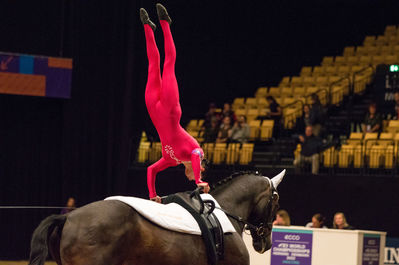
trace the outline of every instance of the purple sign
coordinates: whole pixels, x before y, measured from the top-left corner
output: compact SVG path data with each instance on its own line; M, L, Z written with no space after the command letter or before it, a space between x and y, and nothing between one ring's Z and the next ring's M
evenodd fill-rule
M312 231L306 230L280 229L275 228L272 232L271 265L284 265L288 264L305 265L311 265L312 255Z
M380 236L375 234L364 234L363 241L363 250L362 261L362 265L377 265L379 264L380 254Z

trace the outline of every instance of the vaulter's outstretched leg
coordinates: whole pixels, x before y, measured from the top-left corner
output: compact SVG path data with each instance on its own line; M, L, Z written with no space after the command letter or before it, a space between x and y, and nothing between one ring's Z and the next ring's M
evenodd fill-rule
M145 9L141 8L140 11L140 18L143 24L145 33L146 43L148 62L148 76L145 94L145 99L147 108L151 116L153 111L155 111L156 103L160 100L162 83L160 71L160 58L159 51L156 44L154 33L154 31L156 28L155 24L151 21Z
M163 32L164 37L164 41L165 57L164 66L162 76L162 82L161 101L165 107L169 108L173 108L180 107L178 86L175 74L176 51L170 27L171 19L169 16L165 7L158 3L156 6L158 15Z

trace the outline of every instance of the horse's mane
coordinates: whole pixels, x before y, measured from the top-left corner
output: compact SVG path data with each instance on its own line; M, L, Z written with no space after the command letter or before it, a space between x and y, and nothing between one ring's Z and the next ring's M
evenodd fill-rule
M238 171L233 173L229 176L222 179L218 181L212 182L212 180L210 180L210 184L211 190L214 190L223 186L231 181L236 178L240 176L247 175L252 175L259 176L261 175L259 171L255 170L249 170L245 171Z

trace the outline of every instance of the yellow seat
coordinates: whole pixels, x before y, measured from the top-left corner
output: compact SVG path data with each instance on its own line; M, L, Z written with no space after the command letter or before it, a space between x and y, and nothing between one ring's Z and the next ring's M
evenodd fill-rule
M279 84L279 86L289 86L290 84L290 77L286 76L288 77L283 77Z
M274 120L264 120L261 125L260 132L260 139L263 140L267 140L271 138L272 136L273 128L274 124Z
M387 44L388 42L388 38L386 36L380 35L379 37L378 35L376 42L375 41L376 46L383 46Z
M375 36L366 36L363 42L363 45L366 46L374 46L376 40Z
M297 97L297 96L301 96L306 94L306 88L304 87L295 87L293 90L293 95Z
M198 122L197 126L199 127L199 128L203 126L204 122L204 119L199 119Z
M348 144L353 145L360 145L362 143L363 137L363 133L360 133L352 132L350 135L349 139L347 141Z
M193 119L195 120L190 120L187 126L186 127L187 130L193 130L197 128L198 126L198 120L197 120Z
M258 115L259 117L259 111L256 107L256 109L250 109L248 110L246 115L247 121L247 123L249 123L254 120L255 120Z
M303 82L303 77L297 76L295 76L291 78L291 86L293 87L298 86L302 86Z
M294 94L293 93L292 87L282 87L281 90L281 95L284 97L290 97Z
M149 158L150 162L154 163L155 162L159 160L162 156L162 146L160 142L153 142L151 146L151 148L149 152Z
M364 55L360 57L359 63L362 65L370 65L372 61L372 57L368 55Z
M343 56L346 57L353 56L355 53L355 47L351 46L347 46L349 47L345 47L343 52Z
M212 160L214 164L220 164L224 162L225 160L227 144L225 143L216 143L213 152L213 158Z
M321 76L325 76L325 68L320 66L317 66L313 68L313 71L312 76L317 77Z
M328 77L324 77L320 76L316 78L316 85L319 87L324 87L328 86Z
M328 75L335 75L337 72L337 68L338 70L337 66L329 65L331 66L327 66L325 70L325 71L327 74Z
M364 163L364 154L363 149L361 145L357 145L356 147L355 145L354 152L353 165L355 168L359 168L363 167Z
M243 165L247 165L248 164L252 161L252 157L254 148L254 144L250 143L246 143L242 145L242 147L240 151L239 160L239 164Z
M256 109L258 108L257 103L257 99L255 98L247 98L245 102L245 104L247 112L252 109Z
M323 57L321 65L324 66L332 66L334 63L334 57L326 56L327 57Z
M259 87L256 92L255 95L256 98L261 98L266 97L268 89L267 87Z
M355 55L357 56L361 56L366 55L366 48L362 46L358 46L357 48L356 46L356 50Z
M257 98L257 102L258 110L266 108L268 105L269 107L269 104L266 99L267 98L263 97L261 98Z
M394 164L394 158L395 160L394 153L394 145L390 145L386 147L384 163L384 167L388 169L389 169L393 168Z
M239 155L240 144L238 143L230 143L227 148L226 153L226 163L231 165L237 163Z
M385 147L383 146L377 145L373 145L368 156L368 164L369 168L379 168L382 163L382 158L384 157L385 151Z
M347 65L357 65L359 62L360 57L354 56L350 56L346 58Z
M353 160L355 146L347 144L348 145L342 145L340 151L339 150L338 162L338 166L341 168L346 168L350 166L352 164Z
M377 47L378 50L379 48L380 54L381 55L384 57L387 55L389 55L393 53L393 46L380 46L382 47Z
M310 76L306 77L304 77L303 82L303 86L311 86L315 85L316 81L316 77Z
M364 136L363 142L365 149L365 153L368 154L370 150L370 149L373 145L377 144L378 134L379 133L366 133Z
M336 165L337 161L337 152L336 152L334 147L331 147L325 150L324 149L323 156L323 163L325 167L333 167Z
M309 95L314 93L318 91L320 89L316 86L311 86L307 87L306 93Z
M335 59L335 65L338 66L345 66L347 64L346 61L345 57L341 56L336 56Z
M215 148L215 143L204 143L202 147L202 148L204 152L204 156L207 160L212 161L214 148Z
M280 96L281 92L280 87L270 87L268 94L269 95L276 97Z
M245 98L241 97L239 98L235 98L232 105L233 110L235 111L239 109L245 109Z
M305 66L303 67L302 67L300 72L300 76L306 77L307 76L311 76L312 74L312 67Z
M289 105L296 101L297 100L293 97L285 97L284 99L283 97L283 101L282 105L285 106Z
M366 48L366 55L373 56L378 54L378 50L377 47L373 46L364 47Z
M395 55L389 55L385 56L384 61L385 64L395 64L399 63L398 57L395 53Z
M384 57L380 55L374 55L373 54L372 59L371 61L372 65L376 66L380 64L383 64L384 60Z
M239 109L235 110L235 113L236 117L241 116L241 115L246 116L247 112L245 108L243 109Z
M250 130L250 140L255 140L259 137L261 122L260 120L253 120L249 122Z
M143 163L147 162L149 158L150 146L150 142L141 142L139 146L138 155L138 159L137 159L139 163Z

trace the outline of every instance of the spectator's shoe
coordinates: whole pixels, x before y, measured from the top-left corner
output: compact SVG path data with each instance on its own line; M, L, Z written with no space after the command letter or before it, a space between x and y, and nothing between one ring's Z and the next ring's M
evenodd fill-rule
M156 28L156 25L151 21L147 12L144 8L140 8L140 17L141 21L143 24L143 25L147 24L151 27L154 32Z
M156 5L157 13L160 21L161 20L166 20L169 24L169 26L172 22L172 21L166 9L162 4L158 3Z

